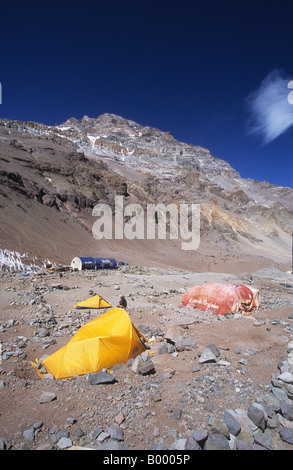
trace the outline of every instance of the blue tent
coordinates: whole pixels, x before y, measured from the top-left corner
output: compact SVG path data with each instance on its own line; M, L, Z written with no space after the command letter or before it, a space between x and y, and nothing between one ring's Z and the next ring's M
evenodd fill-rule
M105 269L113 269L117 268L117 261L113 258L91 257L76 257L71 261L71 266L73 269L82 270L88 269L92 270Z

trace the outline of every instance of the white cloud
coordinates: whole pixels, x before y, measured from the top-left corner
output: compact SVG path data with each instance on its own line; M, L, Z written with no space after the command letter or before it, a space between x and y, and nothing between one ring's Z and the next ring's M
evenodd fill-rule
M293 125L293 106L290 102L289 96L290 90L288 87L290 82L289 78L285 78L280 71L274 70L263 80L258 90L250 94L247 99L249 110L251 115L250 132L262 138L264 144L267 144L281 135Z

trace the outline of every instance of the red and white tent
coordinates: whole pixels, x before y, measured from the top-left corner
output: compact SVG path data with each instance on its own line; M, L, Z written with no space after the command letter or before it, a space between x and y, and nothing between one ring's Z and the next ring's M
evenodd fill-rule
M232 313L241 312L245 314L251 313L253 309L258 309L260 305L260 294L258 290L244 285L218 284L216 283L207 283L202 285L190 288L182 297L181 302L181 306L188 306L205 311L210 310L218 315L222 315L226 313Z

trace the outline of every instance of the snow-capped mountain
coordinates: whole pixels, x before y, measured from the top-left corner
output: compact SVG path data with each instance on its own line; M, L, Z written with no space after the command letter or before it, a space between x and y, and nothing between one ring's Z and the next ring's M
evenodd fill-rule
M142 126L130 120L111 114L105 114L96 118L84 117L80 120L72 118L57 126L46 126L38 123L0 120L0 160L1 248L30 253L39 259L54 258L58 262L69 263L75 255L102 254L113 254L118 258L139 264L140 259L148 263L158 263L201 270L212 266L215 270L220 260L245 272L245 261L251 256L259 266L275 263L291 268L292 198L292 189L279 187L263 182L245 179L224 160L213 157L208 149L177 141L170 133ZM151 203L200 204L200 247L193 253L184 253L174 240L94 240L92 233L93 218L92 211L97 203L104 202L114 207L115 195L123 195L126 203L132 202L144 205Z

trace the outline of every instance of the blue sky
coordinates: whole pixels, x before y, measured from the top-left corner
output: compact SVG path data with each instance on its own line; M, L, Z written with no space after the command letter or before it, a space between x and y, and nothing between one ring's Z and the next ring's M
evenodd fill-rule
M0 82L2 86L2 103L0 107L0 117L53 124L59 124L71 117L81 118L85 115L96 117L106 112L117 114L137 122L171 132L176 139L208 148L214 156L228 161L242 176L283 186L292 186L293 105L288 102L288 82L293 79L293 5L291 0L215 0L99 1L85 1L81 3L71 2L29 3L1 5L0 54Z

